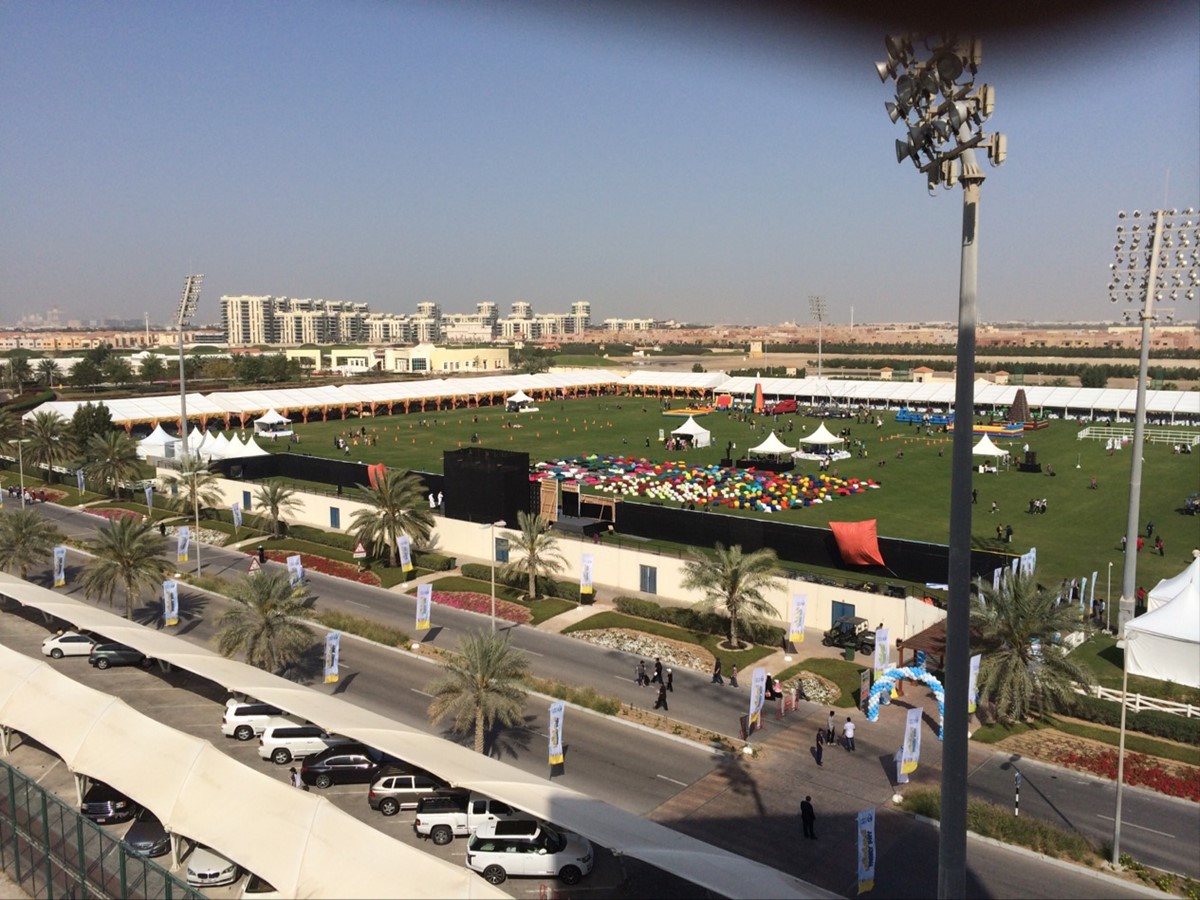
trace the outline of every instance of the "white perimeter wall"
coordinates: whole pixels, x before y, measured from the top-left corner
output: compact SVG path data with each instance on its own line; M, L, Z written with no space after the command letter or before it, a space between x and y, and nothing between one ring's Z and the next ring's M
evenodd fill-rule
M582 554L589 553L594 557L593 582L599 587L618 595L644 596L666 605L686 606L696 601L696 595L681 588L683 561L674 557L565 536L558 544L568 566L558 577L565 580L580 577ZM806 595L806 628L823 630L831 627L834 602L853 604L855 615L867 618L873 627L881 622L888 628L893 639L906 638L945 618L945 611L914 598L901 599L802 581L782 580L780 588L766 595L776 610L777 625L789 620L792 594ZM434 530L428 549L458 558L459 562L487 562L490 558L490 528L478 524L437 516ZM353 512L367 505L344 497L297 492L298 507L286 516L289 522L349 533ZM241 503L247 517L257 512L253 497L259 485L239 481L217 479L227 507L234 502ZM641 566L653 567L656 571L656 595L640 594ZM331 528L331 509L338 512L340 528ZM508 529L496 528L497 537L514 533ZM245 505L244 491L250 491L251 504Z

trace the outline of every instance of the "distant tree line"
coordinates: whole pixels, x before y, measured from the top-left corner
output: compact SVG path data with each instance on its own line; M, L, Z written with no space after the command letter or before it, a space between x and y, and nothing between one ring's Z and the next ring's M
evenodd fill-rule
M1073 357L1090 358L1098 356L1137 359L1141 351L1137 348L1081 347L1022 347L987 345L978 347L978 352L991 356L1024 357ZM915 357L952 354L955 350L953 345L929 343L824 342L821 350L826 354L898 354L910 361ZM817 353L817 341L766 345L764 349L769 353ZM1170 359L1190 359L1195 357L1195 351L1179 348L1154 349L1154 357ZM935 364L927 363L931 368Z

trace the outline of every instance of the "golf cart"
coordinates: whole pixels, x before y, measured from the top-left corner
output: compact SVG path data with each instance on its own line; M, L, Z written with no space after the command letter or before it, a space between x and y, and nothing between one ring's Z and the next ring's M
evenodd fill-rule
M864 654L873 654L875 647L875 632L869 629L868 620L860 617L843 616L835 621L832 628L824 633L822 642L826 646L835 646L845 648L853 648Z

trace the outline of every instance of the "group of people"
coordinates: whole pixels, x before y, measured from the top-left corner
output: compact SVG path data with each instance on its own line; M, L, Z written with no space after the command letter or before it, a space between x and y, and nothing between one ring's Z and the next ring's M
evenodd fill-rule
M1048 502L1047 498L1035 499L1029 499L1028 509L1027 512L1031 514L1043 514L1047 512Z
M24 488L22 493L22 489L16 485L9 485L7 489L8 496L13 497L23 497L25 503L30 504L36 502L47 503L47 495L44 489L34 491L28 488Z
M659 686L654 708L669 711L667 692L673 692L673 670L669 668L664 669L661 658L656 657L653 676L648 675L645 660L639 661L635 675L635 681L639 686L644 687L657 683Z
M813 751L817 766L823 765L823 751L826 744L833 745L838 742L836 715L835 710L830 710L825 727L817 730L816 743ZM841 730L841 745L849 752L856 752L855 737L856 726L851 716L847 716Z

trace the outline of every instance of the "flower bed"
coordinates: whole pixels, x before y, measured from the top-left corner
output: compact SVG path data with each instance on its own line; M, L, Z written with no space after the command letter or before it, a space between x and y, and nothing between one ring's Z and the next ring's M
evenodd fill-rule
M378 575L373 572L362 570L358 566L307 553L300 553L301 563L305 570L342 578L373 586L379 586L381 581ZM288 557L296 554L279 550L265 550L266 556L269 560L286 563Z
M599 629L570 632L570 636L596 645L646 658L660 658L665 666L700 671L711 671L713 664L713 657L706 649L698 645L675 641L651 634L627 629Z
M91 514L111 520L139 519L143 518L142 514L130 510L118 508L113 508L109 509L92 509L88 510Z
M1146 787L1164 794L1200 802L1200 771L1188 766L1166 764L1161 760L1138 753L1127 752L1125 756L1124 779L1126 784ZM1056 755L1056 761L1065 766L1089 772L1115 781L1117 774L1118 751L1112 749L1094 750L1079 750L1059 751Z
M492 601L490 595L473 592L450 592L433 590L431 595L432 602L452 608L467 610L490 615ZM518 604L496 598L495 605L496 617L519 624L529 624L533 618L530 610Z

